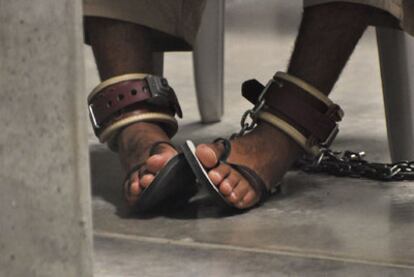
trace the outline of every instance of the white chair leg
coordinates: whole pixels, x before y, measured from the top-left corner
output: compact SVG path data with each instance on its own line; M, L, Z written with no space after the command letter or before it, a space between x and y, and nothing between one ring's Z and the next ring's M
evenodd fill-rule
M414 160L414 39L401 31L385 28L377 28L377 38L381 71L386 119L389 145L392 161L410 160Z
M224 48L224 0L208 0L205 9L193 54L194 66L194 73L198 104L201 117L203 123L210 123L220 121L224 111L223 90L223 78L224 72L223 68Z

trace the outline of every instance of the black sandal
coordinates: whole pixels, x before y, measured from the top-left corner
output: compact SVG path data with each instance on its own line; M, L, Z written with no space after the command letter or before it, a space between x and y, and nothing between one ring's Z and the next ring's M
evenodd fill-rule
M219 159L218 164L213 167L217 167L221 163L227 164L240 173L250 184L258 196L256 203L245 209L252 208L262 203L272 194L273 194L278 190L279 186L276 186L269 190L262 179L251 169L245 166L237 164L229 163L227 161L231 151L231 144L229 139L219 138L214 141L214 143L221 142L224 148L224 150ZM203 186L213 195L214 195L218 203L228 208L236 208L233 204L228 201L221 193L216 185L214 185L195 153L196 148L193 142L188 140L185 144L181 146L184 155L187 160L189 165L194 173L198 183Z
M137 202L134 206L134 209L141 212L152 210L156 208L167 206L170 204L182 203L186 203L190 198L196 194L197 188L194 181L195 177L183 154L184 153L179 153L168 162L155 176L155 178L148 187L141 191L138 197ZM158 147L163 144L166 144L176 149L174 145L166 141L160 141L151 146L149 156L156 154ZM144 163L142 163L133 167L127 174L123 184L125 184L130 179L132 174L140 171ZM127 185L128 191L129 194L131 182Z

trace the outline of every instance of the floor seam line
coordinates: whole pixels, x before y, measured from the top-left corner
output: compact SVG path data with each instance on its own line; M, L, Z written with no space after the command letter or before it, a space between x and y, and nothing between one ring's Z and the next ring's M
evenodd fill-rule
M95 230L94 235L98 237L137 241L142 242L162 244L166 244L184 247L192 247L205 249L226 250L240 251L241 252L258 253L272 255L290 256L292 257L313 259L326 260L367 265L387 267L409 269L414 269L414 266L403 262L389 262L377 260L372 260L341 257L329 256L325 254L321 254L300 252L286 250L268 249L222 244L204 242L177 240L164 238L150 237L128 234L122 234L104 231Z

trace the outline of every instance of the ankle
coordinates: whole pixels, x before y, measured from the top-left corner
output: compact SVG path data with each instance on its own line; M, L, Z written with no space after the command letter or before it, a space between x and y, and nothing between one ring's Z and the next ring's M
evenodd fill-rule
M138 140L143 141L139 137L144 133L147 140L159 140L157 141L163 140L168 141L171 139L167 135L165 131L161 128L159 124L155 123L143 122L139 122L132 124L122 130L119 136L118 141L119 145L123 145L132 140Z
M256 128L257 129L255 129L258 134L268 138L269 139L273 140L278 146L283 148L287 152L289 156L295 157L299 157L303 152L303 149L289 136L282 131L275 127L265 122L260 122Z
M118 153L122 164L125 170L129 171L131 167L141 163L145 161L143 157L149 154L149 150L151 146L155 143L159 141L169 141L170 139L161 127L154 123L140 122L130 125L122 130L118 137L118 146L119 150Z

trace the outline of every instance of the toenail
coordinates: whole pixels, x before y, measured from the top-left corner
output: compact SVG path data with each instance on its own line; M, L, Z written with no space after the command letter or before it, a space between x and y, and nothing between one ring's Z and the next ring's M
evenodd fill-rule
M232 190L232 188L228 182L224 183L222 183L221 187L225 190L229 191L230 193Z
M211 177L216 178L220 178L221 177L219 173L215 171L211 171L210 174L214 175Z
M148 161L152 161L156 160L155 161L163 157L163 156L159 154L155 154L153 155L152 155L148 158L147 163Z
M133 194L137 194L139 191L140 185L136 183L132 183L130 186L129 194L131 195Z
M207 155L211 155L214 159L216 155L213 149L210 147L206 145L203 145L202 147L203 149L201 150L207 151L205 152L209 154Z
M227 180L225 180L221 182L221 185L231 187L229 181Z

